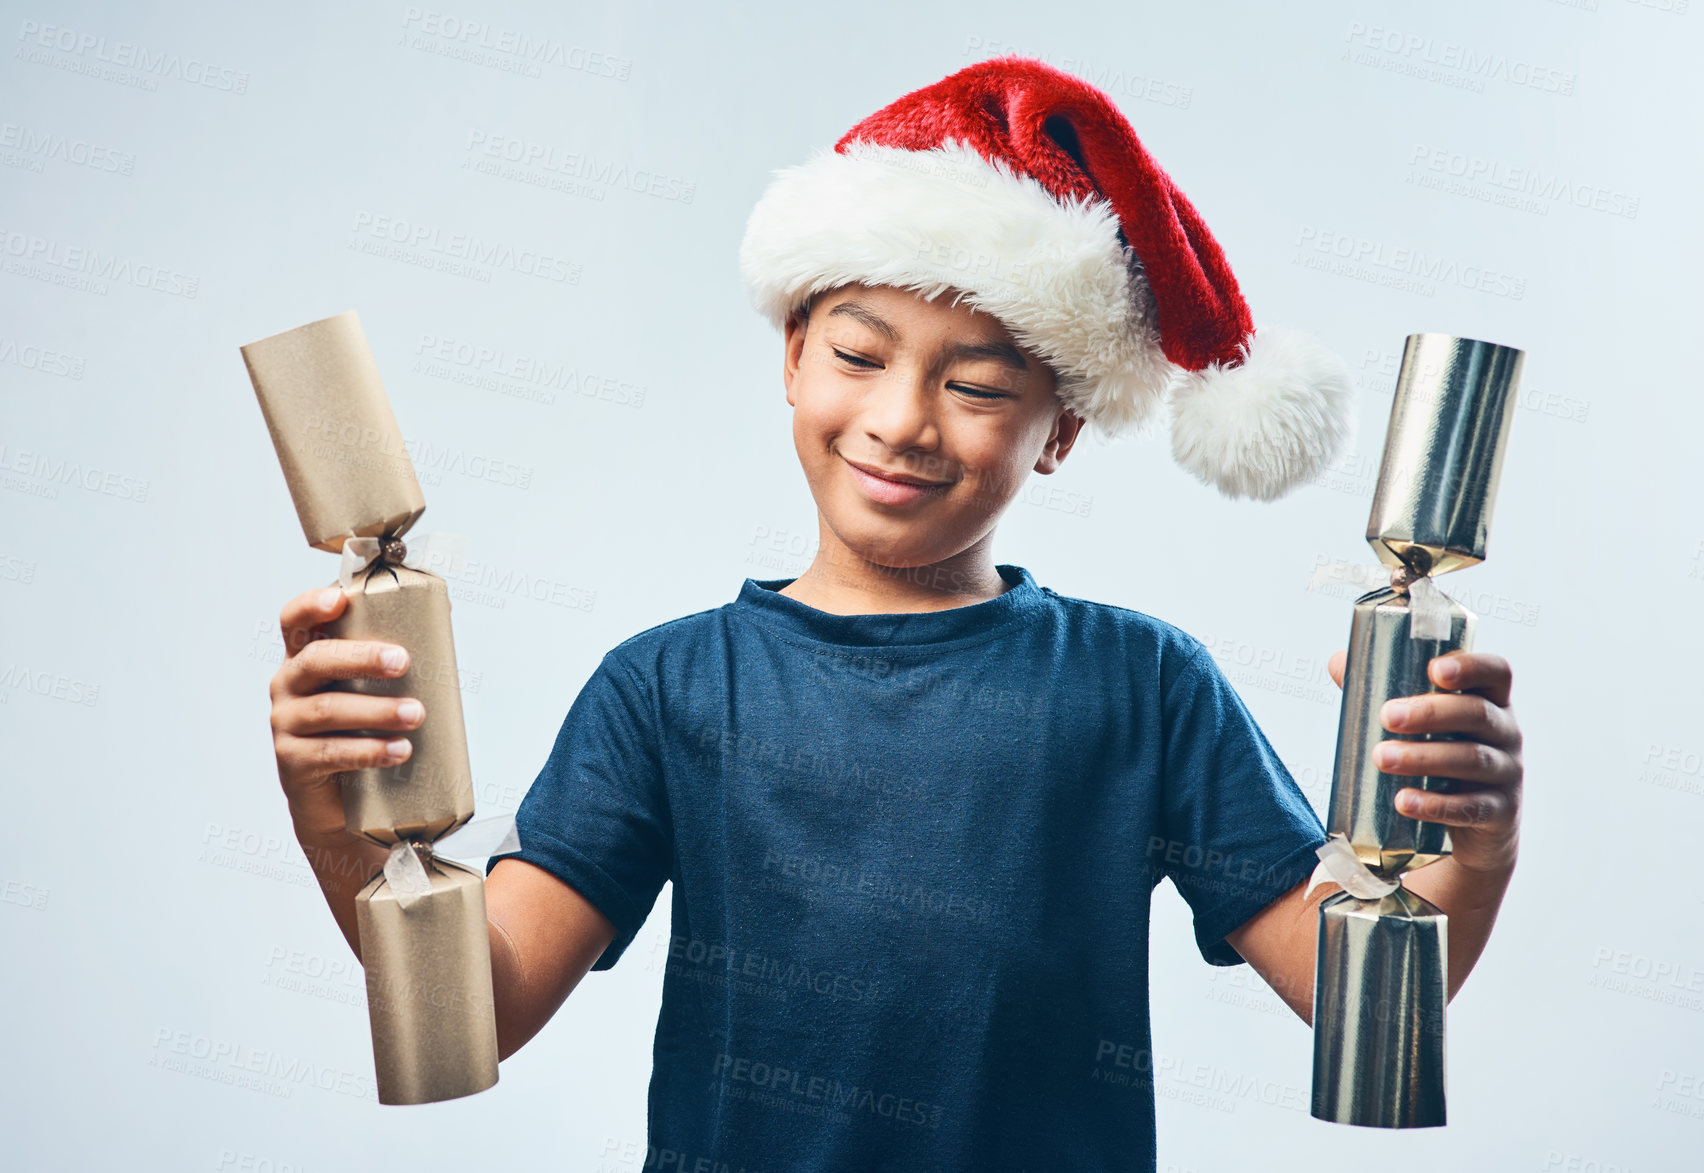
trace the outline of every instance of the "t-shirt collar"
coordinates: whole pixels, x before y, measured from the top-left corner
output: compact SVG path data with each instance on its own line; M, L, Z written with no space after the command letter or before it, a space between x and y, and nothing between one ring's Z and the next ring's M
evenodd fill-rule
M994 599L938 611L841 615L825 612L778 592L794 578L762 579L746 578L732 606L736 611L794 638L823 644L889 647L919 645L939 645L990 637L1000 628L1034 617L1042 608L1044 594L1029 571L1019 565L997 564L995 569L1010 586Z

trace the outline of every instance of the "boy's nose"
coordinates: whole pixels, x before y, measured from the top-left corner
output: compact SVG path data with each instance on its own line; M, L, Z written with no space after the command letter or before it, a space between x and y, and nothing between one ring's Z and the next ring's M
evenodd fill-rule
M935 402L930 386L924 377L890 370L876 384L863 401L860 423L866 433L897 453L916 448L933 449L939 445L939 432L935 418Z

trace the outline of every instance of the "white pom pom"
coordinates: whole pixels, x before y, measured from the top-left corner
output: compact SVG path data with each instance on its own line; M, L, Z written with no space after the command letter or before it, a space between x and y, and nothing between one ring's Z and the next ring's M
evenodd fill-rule
M1215 485L1226 497L1271 500L1318 475L1337 456L1355 423L1355 395L1349 372L1337 356L1313 337L1290 330L1259 328L1245 344L1245 361L1234 367L1210 366L1198 372L1181 372L1171 385L1172 413L1171 441L1174 459L1203 482Z

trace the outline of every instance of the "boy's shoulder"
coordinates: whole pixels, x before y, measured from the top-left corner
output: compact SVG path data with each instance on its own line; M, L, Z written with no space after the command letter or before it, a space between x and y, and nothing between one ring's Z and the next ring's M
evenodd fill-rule
M718 630L726 621L726 613L732 604L725 603L659 622L636 632L621 640L606 653L606 659L632 663L653 660L671 650L701 642L707 638L714 638Z
M1140 609L1060 593L1048 587L1041 587L1042 593L1053 602L1070 630L1097 641L1116 636L1119 651L1128 653L1134 644L1148 647L1165 659L1183 665L1202 655L1209 655L1206 644L1179 626Z

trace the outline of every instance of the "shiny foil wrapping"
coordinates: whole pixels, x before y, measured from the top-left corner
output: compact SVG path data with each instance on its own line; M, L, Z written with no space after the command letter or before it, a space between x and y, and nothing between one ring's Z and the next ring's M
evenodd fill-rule
M470 820L474 812L474 796L450 619L450 603L445 582L438 576L402 565L376 562L355 576L344 614L325 626L328 637L396 643L409 650L409 668L398 678L340 680L331 687L373 695L417 697L428 714L419 726L402 734L413 744L410 756L398 765L344 772L340 775L347 830L388 847L400 837L432 842Z
M398 898L381 870L356 898L359 942L366 975L379 1100L386 1104L421 1103L464 1096L491 1086L497 1080L497 1045L482 874L432 856L430 844L473 818L474 800L446 585L440 577L405 565L406 545L397 541L424 513L425 501L357 315L352 310L240 347L308 543L338 554L351 537L378 538L381 555L350 577L345 612L325 629L330 637L391 642L407 648L410 666L400 678L344 680L331 687L375 695L416 696L427 710L420 727L403 733L414 746L408 759L393 767L340 774L347 829L378 844L411 842L431 877L431 893L411 902Z
M401 907L382 872L356 896L356 915L362 948L379 1099L382 1104L418 1104L452 1099L483 1091L498 1082L498 1058L488 929L481 873L420 851L433 890L407 908Z
M1426 672L1432 658L1455 650L1470 650L1478 617L1460 604L1449 599L1450 634L1448 639L1413 639L1410 632L1411 612L1407 593L1385 587L1362 596L1355 603L1343 686L1337 750L1328 818L1329 830L1343 832L1363 864L1385 878L1428 864L1450 853L1449 829L1443 824L1422 822L1399 813L1393 805L1397 790L1409 787L1448 792L1453 786L1449 779L1384 773L1375 765L1372 753L1381 740L1457 740L1458 734L1404 734L1385 731L1378 718L1386 700L1438 690Z
M349 536L400 535L409 529L426 506L399 428L356 313L349 311L240 347L308 542L313 547L338 553Z
M1414 334L1406 340L1366 536L1381 560L1391 566L1407 565L1419 574L1439 574L1482 561L1524 360L1523 350L1440 334Z
M1423 899L1401 887L1379 901L1361 901L1341 891L1321 903L1313 1025L1314 1073L1311 1115L1341 1124L1402 1128L1445 1125L1445 1007L1447 1000L1447 916Z
M1381 740L1452 740L1460 734L1411 735L1384 731L1379 714L1387 699L1439 691L1427 673L1432 658L1456 650L1471 651L1477 620L1471 611L1436 590L1429 577L1482 562L1524 359L1522 350L1439 334L1415 334L1406 341L1366 535L1381 561L1392 568L1392 585L1357 598L1351 627L1327 831L1342 835L1375 881L1396 882L1395 891L1375 900L1340 892L1321 902L1314 1010L1313 1116L1338 1123L1394 1128L1444 1125L1444 1023L1448 994L1447 916L1400 884L1402 875L1449 855L1448 828L1398 814L1394 794L1406 787L1448 792L1450 779L1386 774L1373 765L1373 751ZM1447 636L1414 638L1421 590L1447 615Z

